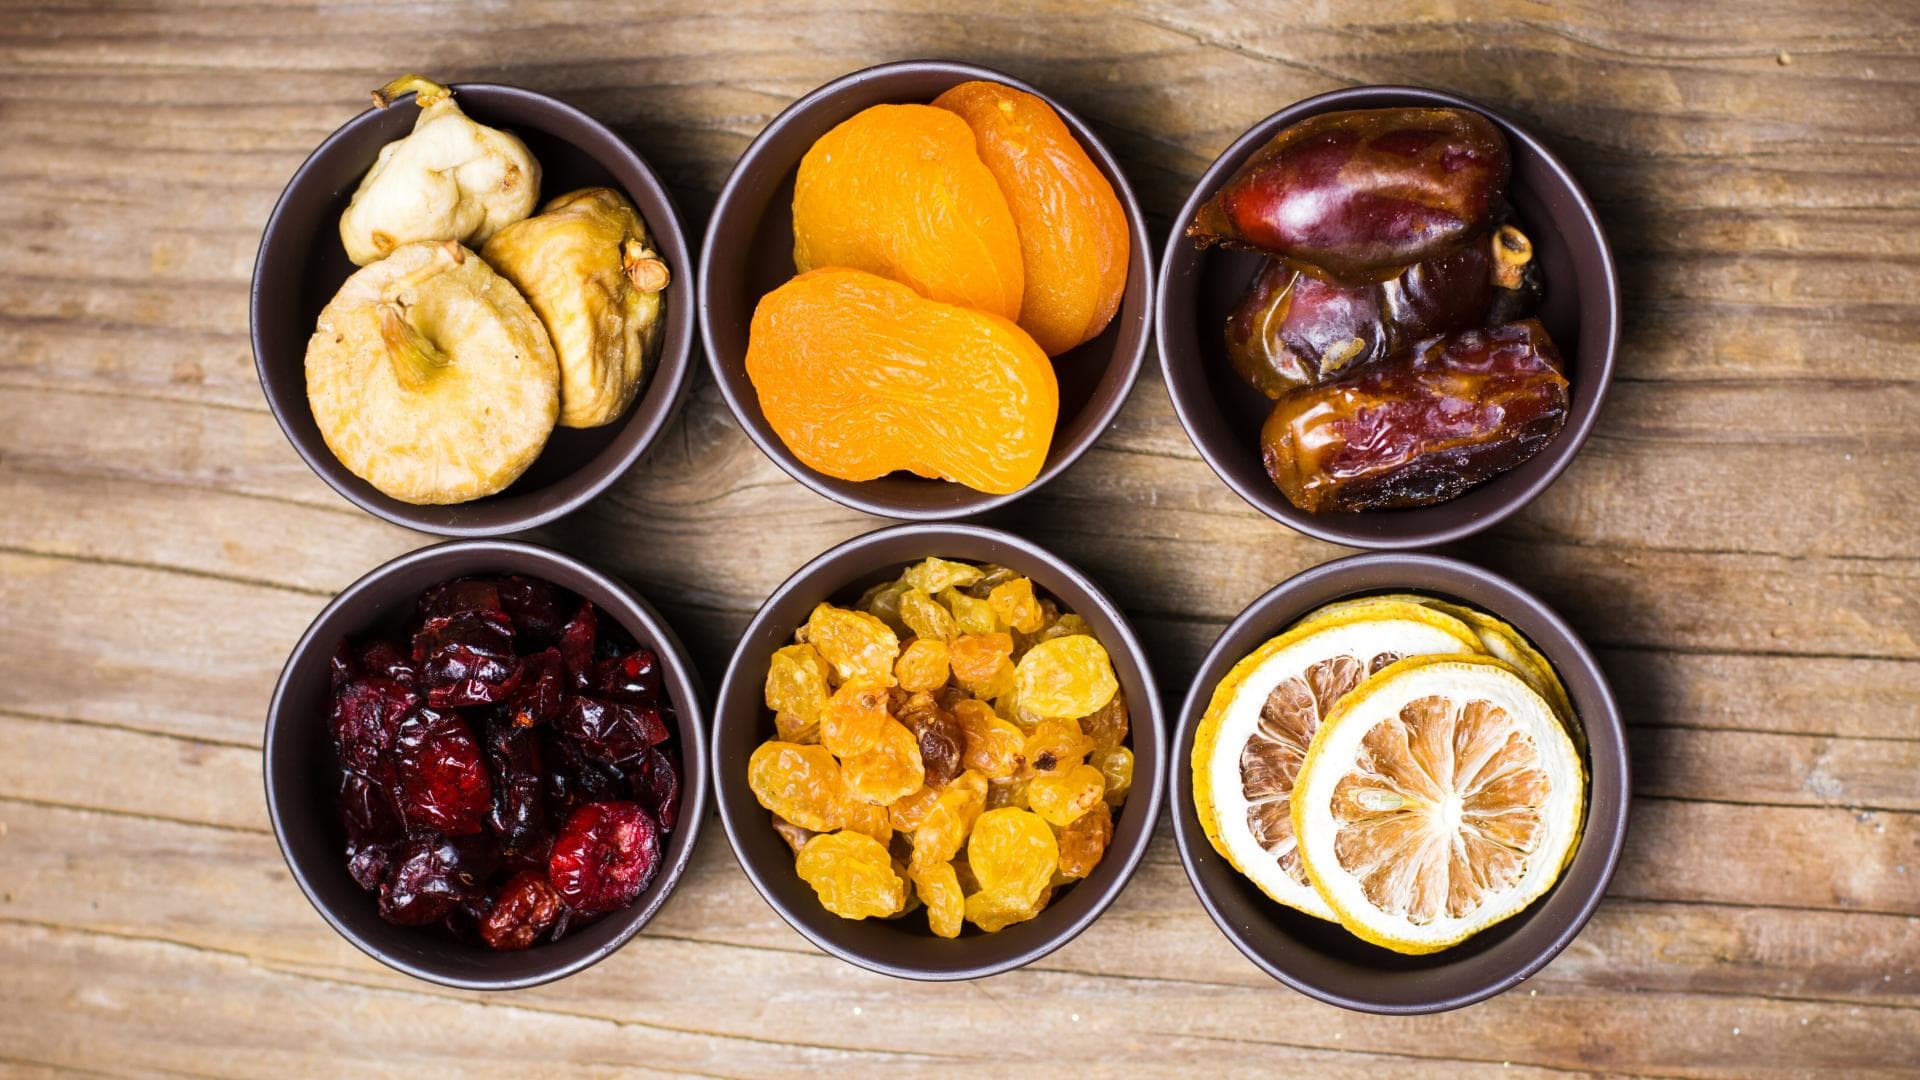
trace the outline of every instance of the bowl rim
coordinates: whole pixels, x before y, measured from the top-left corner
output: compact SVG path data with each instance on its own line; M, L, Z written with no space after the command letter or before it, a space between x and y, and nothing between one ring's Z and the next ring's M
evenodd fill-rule
M407 504L375 498L336 482L294 437L286 406L267 389L269 377L262 338L262 281L269 248L282 226L294 189L332 148L385 109L375 107L362 110L335 129L304 158L283 187L261 233L249 285L249 334L257 380L283 436L310 470L340 496L374 517L423 533L450 538L496 538L523 532L563 517L584 506L631 470L682 408L690 392L697 303L670 304L652 374L623 417L619 439L649 396L660 394L662 405L639 427L630 447L605 465L605 474L572 493L542 503L497 525L445 523L427 516L446 507ZM519 86L487 82L456 82L446 84L456 97L468 93L516 100L553 112L600 134L644 187L667 211L665 222L645 221L657 244L678 249L681 267L674 276L699 275L694 246L688 243L683 216L671 192L645 158L617 132L583 110L553 96ZM615 177L616 185L630 201L635 197L623 179ZM412 92L397 97L388 109L413 100ZM599 162L599 157L574 144L576 149Z
M708 797L705 703L699 674L671 626L640 595L615 578L574 557L547 547L519 540L472 538L453 540L409 551L372 569L337 594L316 615L288 654L269 701L261 751L262 782L270 825L284 864L313 909L341 936L366 955L395 970L435 984L466 990L510 990L542 985L582 971L622 948L654 917L678 885L692 859ZM496 978L452 976L391 953L361 935L323 900L289 847L285 817L270 758L277 743L295 735L297 704L287 699L295 668L330 656L332 648L318 636L335 612L364 595L378 592L394 575L468 553L525 559L578 574L616 599L626 609L606 612L660 654L666 666L664 683L673 693L676 737L680 740L682 785L679 821L672 837L685 837L677 856L670 860L663 849L654 897L606 917L624 920L618 932L604 944L568 962L552 964L523 975ZM538 577L539 570L519 569L512 571Z
M697 305L701 340L710 372L736 423L769 459L815 494L864 513L897 521L934 522L974 518L1039 490L1074 464L1108 432L1136 386L1148 349L1157 341L1151 324L1157 314L1159 275L1155 262L1156 249L1130 178L1095 130L1067 106L1033 85L992 68L959 61L925 58L885 62L841 75L804 94L782 109L753 139L728 174L709 217L698 261ZM996 82L1038 97L1053 109L1112 183L1127 220L1130 244L1129 280L1136 271L1142 276L1142 295L1134 321L1143 324L1137 345L1123 356L1118 348L1105 369L1110 374L1116 362L1124 367L1124 378L1111 403L1095 413L1080 443L1044 467L1034 480L1016 491L996 495L972 491L965 506L949 509L904 507L857 491L833 491L816 471L801 463L773 432L761 432L748 416L760 410L748 391L735 388L713 335L711 313L714 286L708 272L724 218L735 212L734 204L749 176L762 167L773 137L848 88L901 75L950 74L966 79ZM1129 310L1123 299L1111 325L1118 325Z
M1481 1002L1511 989L1543 968L1580 934L1605 897L1624 849L1632 800L1632 773L1627 731L1609 681L1588 647L1560 614L1529 591L1499 573L1462 560L1426 553L1376 552L1353 555L1322 563L1284 580L1255 599L1225 627L1200 662L1183 701L1170 742L1169 798L1174 834L1181 864L1196 895L1218 929L1245 957L1276 980L1314 999L1352 1011L1386 1015L1417 1015L1446 1011ZM1382 568L1403 572L1409 567L1440 580L1450 580L1493 591L1565 640L1565 657L1547 654L1557 669L1577 665L1593 683L1599 708L1581 714L1581 726L1588 734L1587 764L1590 785L1577 858L1595 842L1604 844L1600 873L1564 923L1525 963L1467 990L1413 1002L1388 1002L1353 994L1298 974L1266 955L1250 934L1223 911L1214 896L1213 877L1238 873L1228 864L1201 872L1196 859L1216 854L1199 823L1192 800L1191 757L1195 731L1220 675L1241 657L1226 655L1225 645L1242 631L1255 627L1255 637L1275 635L1312 608L1294 611L1288 606L1301 594ZM1601 750L1592 734L1598 729L1609 733L1606 761L1619 777L1608 793L1615 800L1614 813L1603 818L1595 813L1594 763ZM1361 584L1327 598L1381 592L1380 584ZM1475 603L1505 621L1511 613ZM1447 591L1445 586L1422 585L1415 590ZM1546 894L1558 891L1572 865Z
M1425 87L1397 84L1369 84L1332 90L1297 100L1257 122L1221 152L1198 179L1174 220L1160 264L1153 334L1165 384L1180 423L1192 445L1217 476L1252 507L1285 526L1317 539L1369 550L1400 551L1453 542L1489 529L1522 509L1558 479L1580 451L1604 407L1614 375L1621 329L1620 292L1617 268L1606 232L1588 194L1561 159L1527 128L1500 112L1469 98ZM1176 357L1169 341L1165 306L1183 250L1185 225L1243 161L1287 123L1329 111L1393 106L1380 98L1412 98L1431 105L1476 111L1494 121L1510 138L1524 146L1567 191L1586 231L1592 235L1603 272L1599 275L1604 288L1605 343L1591 378L1595 385L1592 405L1583 411L1571 408L1567 424L1540 456L1553 454L1542 473L1488 512L1447 525L1424 528L1404 536L1380 537L1340 524L1345 519L1363 515L1313 514L1292 506L1276 491L1250 491L1233 479L1211 439L1201 435L1195 413L1198 406L1183 393L1174 368L1199 364L1197 356ZM1447 503L1391 512L1414 515Z
M1116 873L1088 910L1063 924L1033 946L998 961L938 969L899 963L847 947L814 929L808 918L786 906L769 884L772 871L753 862L738 839L745 828L767 828L764 819L736 821L720 788L745 787L744 762L738 763L737 778L723 768L721 728L749 722L759 725L763 709L729 717L724 707L740 679L763 680L763 674L744 671L751 646L778 603L815 585L813 579L837 562L906 535L924 540L932 547L953 536L982 540L1013 548L1086 593L1113 627L1145 690L1146 702L1137 707L1129 700L1135 747L1143 735L1162 758L1170 753L1159 692L1147 654L1118 605L1094 581L1070 563L1036 543L1004 530L959 521L899 523L862 533L833 546L806 562L769 595L740 637L716 699L709 748L715 800L734 857L763 901L815 947L852 965L896 978L932 982L969 981L1018 969L1048 955L1080 935L1125 891L1151 843L1161 816L1167 775L1164 767L1151 770L1144 793L1139 787L1144 774L1137 770L1123 813L1142 802L1144 825L1137 840L1124 852L1110 846L1100 866L1117 857ZM858 573L822 592L824 598L860 578ZM865 565L868 573L894 561Z

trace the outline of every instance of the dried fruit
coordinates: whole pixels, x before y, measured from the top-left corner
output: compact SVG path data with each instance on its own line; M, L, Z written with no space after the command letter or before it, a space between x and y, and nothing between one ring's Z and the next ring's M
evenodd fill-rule
M984 777L969 771L941 792L913 835L912 866L926 866L950 861L959 853L984 810L988 786Z
M844 757L841 763L842 779L849 796L883 807L918 790L926 780L916 737L902 723L889 719L882 725L880 734L873 746L865 751Z
M830 697L828 664L812 644L795 644L777 649L772 656L765 684L764 699L767 708L790 715L803 727L818 724Z
M823 832L833 828L832 818L835 804L846 797L839 764L825 747L768 742L756 748L748 763L748 784L762 806L790 822L815 832Z
M1499 209L1511 166L1506 139L1489 119L1473 111L1441 108L1398 108L1322 113L1289 126L1256 153L1201 208L1186 234L1202 244L1220 242L1275 254L1318 276L1348 284L1383 280L1488 231Z
M818 834L789 822L776 813L771 813L770 818L771 824L775 831L789 846L796 856L808 840Z
M492 786L471 728L458 716L422 708L412 713L400 724L393 751L399 779L399 808L410 828L436 831L452 837L480 832L492 801Z
M940 594L949 589L963 588L981 580L983 572L980 568L971 564L933 557L928 557L902 572L900 583L906 587L918 589L930 595Z
M1029 716L1077 719L1104 706L1118 690L1118 684L1105 648L1091 635L1070 635L1041 642L1028 651L1019 661L1016 673L1018 698L1021 710Z
M888 807L850 797L846 797L837 801L832 808L830 818L833 827L866 835L884 844L892 839L892 829Z
M512 133L478 124L464 115L450 89L418 75L404 75L374 93L375 104L384 109L401 95L412 91L420 110L410 135L382 146L372 167L361 180L339 222L340 236L348 256L356 265L366 266L413 242L456 241L473 247L484 243L500 229L527 216L535 206L542 170L523 142Z
M965 745L965 732L950 711L942 707L931 693L921 691L911 695L900 710L899 719L913 732L928 785L944 786L961 772Z
M1124 693L1117 691L1108 703L1079 719L1079 727L1092 741L1096 749L1118 747L1125 742L1130 728L1129 715Z
M470 250L450 242L409 244L351 275L323 310L305 353L306 392L314 421L332 454L350 471L393 499L416 504L452 504L504 490L530 466L547 442L558 412L559 368L546 331L523 297Z
M920 789L891 803L887 810L889 823L892 829L904 833L910 833L919 828L939 798L942 789L929 785L923 785Z
M1059 873L1064 877L1072 879L1085 878L1097 867L1111 841L1113 833L1112 813L1106 803L1098 803L1059 831L1057 838L1059 849Z
M560 427L589 428L609 423L622 416L636 396L649 358L656 352L663 326L662 309L669 273L659 254L651 248L645 224L626 196L609 187L579 189L549 201L538 215L508 225L483 244L480 255L524 295L546 328L560 368Z
M976 700L958 702L952 712L962 731L965 744L962 759L966 768L976 770L989 779L1001 779L1014 776L1025 764L1026 735L1017 726L995 715L990 707Z
M1057 355L1099 335L1117 311L1125 289L1131 243L1125 213L1111 185L1055 111L1036 95L996 83L973 80L953 87L936 98L932 105L957 113L974 132L977 153L1000 186L1018 230L1024 273L1024 295L1017 320L1050 355Z
M1045 626L1044 610L1034 592L1031 580L1025 577L1017 577L993 586L987 599L997 621L1022 634L1034 634Z
M958 631L954 618L948 609L937 603L924 591L914 588L910 588L900 595L899 608L900 618L913 632L917 637L940 641L946 641L956 636Z
M1095 749L1089 759L1089 764L1098 769L1104 778L1106 801L1111 804L1117 804L1125 799L1130 790L1134 769L1134 758L1131 750L1123 745Z
M892 668L899 652L899 640L890 627L874 616L822 603L815 607L808 620L805 640L833 667L838 679L845 681L859 678L876 680L885 685L893 685Z
M865 753L877 745L893 719L890 713L890 695L886 686L876 679L861 677L844 682L834 693L821 717L820 740L823 746L835 756L846 758Z
M964 633L974 635L989 635L1006 628L1000 621L989 600L971 596L954 588L949 588L939 592L939 598L952 612L959 627Z
M490 910L480 925L480 933L486 944L497 950L517 950L529 948L539 936L553 927L563 909L560 897L543 875L532 871L523 871L510 880L497 894Z
M968 862L984 890L999 890L1032 900L1046 887L1058 864L1058 846L1052 831L1041 817L1030 811L1008 807L982 813L975 822L967 844Z
M804 273L762 297L754 314L745 364L766 420L788 449L809 468L843 480L868 480L900 470L997 494L1014 492L1034 481L1047 457L1058 412L1058 388L1051 362L1023 331L994 315L925 298L909 287L858 270L832 267Z
M649 885L657 869L660 855L659 830L653 818L637 803L620 801L592 803L577 809L554 839L549 868L549 882L573 910L585 915L604 914L627 906Z
M1009 665L1013 651L1012 635L1002 632L983 634L967 634L959 636L949 643L949 662L955 678L965 684L982 684L991 681L1001 670Z
M936 301L968 307L1012 321L1020 317L1025 282L1020 236L1002 188L979 156L974 132L955 114L925 105L875 105L842 122L814 143L798 166L793 202L794 264L801 273L824 267L847 267L897 281Z
M917 638L909 641L903 648L899 659L895 662L894 673L899 686L906 691L935 691L948 682L950 673L947 642L937 639Z
M1027 794L1028 807L1051 825L1066 827L1096 806L1101 805L1105 791L1105 777L1099 769L1084 763L1037 775L1031 781Z
M919 898L927 910L930 930L937 936L945 938L959 937L965 912L965 897L952 863L942 863L911 870L909 874Z
M1287 393L1276 404L1260 435L1266 471L1289 501L1307 512L1349 511L1420 506L1446 501L1530 459L1560 432L1569 410L1568 386L1558 352L1538 320L1527 320L1485 330L1468 330L1434 340L1415 352L1380 362L1344 378Z
M814 889L823 907L843 918L891 917L904 907L908 898L905 883L895 871L885 844L862 834L844 831L816 836L806 841L796 858L796 873Z
M1067 771L1082 763L1093 748L1093 742L1081 730L1077 722L1070 719L1050 718L1037 722L1025 737L1022 754L1025 761L1024 779L1034 775Z
M965 918L987 933L997 932L1009 926L1032 919L1044 909L1051 897L1051 889L1043 889L1038 896L1028 897L1018 888L985 889L968 896L964 906Z
M379 912L384 920L401 925L422 926L439 921L457 905L472 902L486 895L480 882L489 868L485 851L469 842L459 842L439 834L428 834L408 841L393 854L392 869L379 886Z

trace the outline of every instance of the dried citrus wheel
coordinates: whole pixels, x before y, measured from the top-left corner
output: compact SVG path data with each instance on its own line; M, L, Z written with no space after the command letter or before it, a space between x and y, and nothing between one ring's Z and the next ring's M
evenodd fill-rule
M1277 902L1330 921L1336 917L1311 885L1296 850L1290 801L1297 772L1319 725L1338 700L1369 674L1407 656L1477 653L1479 646L1470 629L1451 616L1409 603L1390 616L1311 620L1274 638L1240 661L1219 683L1198 725L1191 759L1196 814L1215 850Z
M1489 656L1405 659L1373 675L1340 701L1327 716L1297 776L1292 813L1300 858L1318 892L1348 930L1374 944L1406 954L1428 953L1449 947L1523 910L1553 885L1573 855L1583 814L1586 780L1580 757L1549 703L1508 665Z

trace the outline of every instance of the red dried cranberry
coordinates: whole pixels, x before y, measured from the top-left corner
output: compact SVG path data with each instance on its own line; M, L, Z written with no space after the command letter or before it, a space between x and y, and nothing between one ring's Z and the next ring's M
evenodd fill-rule
M569 701L555 723L559 731L577 741L582 750L596 760L611 764L634 761L640 758L648 747L665 741L669 734L659 709L652 706L636 706L577 695Z
M341 761L349 768L369 774L384 773L382 757L393 748L403 720L419 701L413 692L391 679L375 675L360 675L351 679L334 691L331 716L332 731Z
M486 821L503 846L516 851L534 842L536 835L545 825L543 787L538 741L533 732L502 716L489 716L484 724L485 756L493 778L492 804Z
M591 602L584 602L573 618L566 623L561 632L558 645L566 670L577 689L587 689L593 670L594 652L598 634L596 611Z
M556 828L568 818L575 809L589 803L629 797L631 793L620 769L590 758L576 740L562 736L552 727L540 728L543 763L547 773L546 795L550 817Z
M522 659L516 678L518 684L503 700L506 712L517 725L530 726L551 721L561 711L568 689L568 679L562 658L557 649L549 648Z
M428 620L414 635L411 646L413 659L422 665L422 675L429 686L438 686L471 679L497 684L509 677L517 666L514 656L511 625L503 614L496 612L464 612Z
M455 646L441 654L446 663L437 670L441 673L465 672L465 676L431 687L428 697L429 704L436 708L451 708L489 704L506 699L516 694L523 669L519 665L507 666L490 658L475 657L462 646ZM493 682L481 675L493 676L502 670L508 671L505 677Z
M613 657L597 662L593 684L604 697L631 704L648 705L658 702L660 687L660 675L657 658L651 650L639 648L623 657Z
M528 948L542 934L552 927L561 912L561 898L544 876L533 872L521 872L508 881L494 899L492 908L480 924L480 935L487 945L497 950L519 950Z
M385 676L410 689L417 689L419 678L419 670L405 652L393 642L381 639L362 645L358 657L358 663L365 673Z
M679 768L671 756L656 746L647 748L644 769L637 775L629 774L636 798L651 811L663 829L670 830L676 827L681 794Z
M422 625L437 619L471 612L486 612L505 613L502 597L495 582L478 578L458 578L430 586L421 593L416 604L416 621Z
M380 913L387 921L404 925L426 925L442 919L458 906L486 896L481 883L492 867L484 849L434 835L410 841L396 850L392 869L380 890Z
M401 725L395 746L400 782L399 798L403 817L410 827L435 830L454 837L479 832L492 801L491 784L470 726L458 716L424 708L409 715Z
M545 581L513 574L494 581L501 605L514 627L517 642L524 648L535 649L551 645L558 637L566 619L559 590Z
M593 803L577 809L555 839L549 866L549 882L567 904L583 915L605 914L630 904L650 883L659 865L659 830L653 818L638 803L619 801Z

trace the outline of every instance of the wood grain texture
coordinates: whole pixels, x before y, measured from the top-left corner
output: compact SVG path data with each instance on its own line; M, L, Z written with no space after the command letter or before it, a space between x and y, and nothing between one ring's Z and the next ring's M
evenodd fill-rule
M0 1075L529 1074L563 1065L605 1075L1040 1075L1069 1060L1078 1074L1778 1077L1920 1072L1920 322L1920 10L1871 0L1576 3L1379 0L1340 4L845 3L793 0L745 11L713 5L538 0L522 4L72 3L0 11L0 727ZM1234 952L1194 900L1164 823L1129 890L1087 934L1031 968L976 983L928 987L872 976L817 953L760 902L709 820L688 876L649 930L597 968L543 989L489 996L443 990L386 971L327 930L290 881L265 820L257 759L264 706L285 652L326 598L374 565L426 541L357 512L307 471L279 433L255 383L245 323L248 281L262 223L292 169L381 82L402 69L521 84L568 99L614 125L663 173L696 235L732 162L776 111L823 81L867 64L920 55L978 61L1042 85L1094 124L1122 160L1162 242L1193 179L1244 128L1298 97L1344 85L1409 81L1503 107L1566 158L1609 223L1627 311L1618 378L1595 436L1563 478L1523 514L1450 552L1502 569L1555 604L1598 651L1630 716L1637 793L1628 850L1610 897L1573 947L1520 990L1462 1012L1412 1020L1347 1015L1276 986ZM1149 647L1172 706L1222 625L1271 584L1340 552L1276 526L1241 503L1194 454L1150 364L1111 433L1063 478L990 520L1057 548L1117 593ZM818 550L875 525L793 484L745 440L702 371L686 408L647 458L603 498L534 537L619 573L667 612L715 686L735 636L766 592Z

